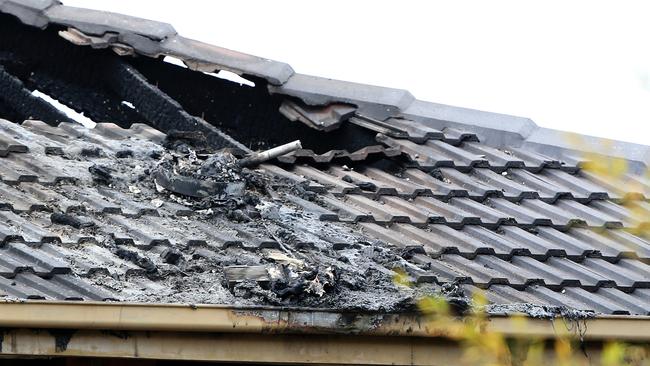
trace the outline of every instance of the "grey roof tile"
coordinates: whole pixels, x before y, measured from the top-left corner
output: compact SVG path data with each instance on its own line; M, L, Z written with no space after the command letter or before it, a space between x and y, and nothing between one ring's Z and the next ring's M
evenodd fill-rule
M508 284L512 286L523 286L530 281L527 275L521 271L517 272L507 270L515 267L508 266L507 262L501 260L495 257L489 256L479 256L474 260L470 260L461 256L453 255L446 255L438 260L452 265L469 278L475 286L482 288L487 288L492 285L499 284Z
M422 195L431 196L435 194L432 188L422 185L408 179L400 178L385 171L375 168L370 167L361 170L364 175L380 182L382 186L392 188L396 190L396 194L400 195L413 197Z
M576 251L572 251L565 246L564 243L556 244L547 240L540 235L535 235L518 227L512 226L504 226L499 229L499 231L504 240L508 240L517 245L517 247L525 249L531 256L541 260L546 259L551 256L567 256L571 255L578 256L582 256L584 252ZM537 228L540 232L546 228ZM548 230L558 231L549 228Z
M528 208L523 204L519 204L513 203L505 199L500 199L491 199L486 203L488 205L501 214L500 217L512 217L517 223L517 224L523 227L540 226L553 226L551 225L565 226L566 224L565 220L560 220L554 217L552 218L545 215L541 215L536 211Z
M397 224L389 226L380 225L373 223L361 223L360 225L364 231L368 233L372 236L384 241L390 245L415 251L424 253L426 251L439 251L439 248L430 246L431 242L417 233L418 228L408 225L401 226L401 224ZM416 231L416 233L412 235L411 231Z
M650 226L650 205L645 201L635 201L627 201L623 204L619 204L609 201L595 201L590 204L591 207L621 221L626 228L638 228L642 230Z
M415 225L422 225L426 224L431 221L430 211L421 208L411 203L410 201L401 198L386 196L381 198L381 202L389 206L389 210L393 212L403 212L408 219L407 221ZM393 222L397 222L394 219ZM434 218L438 216L434 216Z
M512 287L505 285L494 285L485 291L486 298L493 304L517 304L515 303L530 304L534 303L537 304L544 305L547 303L525 291L518 290Z
M513 201L518 201L525 198L540 198L541 194L535 190L533 188L515 181L508 176L507 171L505 171L499 174L489 169L474 169L472 175L486 184L495 187L501 191L503 197Z
M420 266L406 268L420 282L446 282L456 280L489 289L496 286L511 286L501 293L523 290L537 283L573 294L572 301L586 307L583 289L592 291L611 286L630 291L648 284L643 277L627 282L605 271L607 265L585 257L602 255L604 259L616 261L615 270L644 272L640 262L625 262L625 256L645 257L648 244L640 238L620 230L608 230L607 236L585 229L569 228L572 221L584 220L584 214L614 216L615 211L603 201L593 200L588 206L566 199L558 199L552 205L536 199L522 198L520 204L511 203L507 198L492 198L484 204L469 198L451 198L448 203L433 197L427 197L430 182L454 186L416 169L407 170L400 178L376 168L364 167L351 172L332 165L327 172L304 166L294 166L291 174L276 166L265 169L295 181L306 182L306 175L322 182L315 187L349 186L349 190L340 189L341 199L326 195L322 198L337 210L329 210L313 202L293 196L293 203L324 220L370 221L390 225L362 224L365 233L401 248L440 257L436 260L419 254L412 260ZM275 247L273 240L243 232L237 227L229 228L231 234L224 234L199 221L192 226L190 232L174 227L164 210L131 200L130 195L106 188L91 189L67 185L48 188L36 183L23 183L18 186L6 186L14 195L29 192L52 201L62 197L71 202L56 206L64 211L84 207L106 216L101 230L119 244L132 245L157 253L165 246L193 247L200 254L215 259L216 251L231 247L254 248ZM48 276L71 272L86 276L107 270L93 262L100 259L115 261L115 254L90 243L82 249L56 249L51 245L36 250L24 244L11 244L13 256L6 259L4 274L13 276L25 270ZM36 225L11 212L3 212L18 222L32 225L7 227L5 237L39 244L45 241L77 242L63 232L52 234L42 226ZM471 182L499 182L503 190L519 187L516 182L509 186L509 178L487 169L475 168L468 174L445 168L440 172L456 178L457 193L471 191L462 185L469 177ZM377 185L378 201L359 193L357 187L340 178L346 175ZM93 293L87 290L82 297L70 290L58 289L53 292L37 291L43 298L93 298ZM104 132L93 140L97 143L107 140L124 138L124 131L107 125ZM120 275L145 272L140 268L122 260L121 272L107 271ZM94 259L87 262L79 261L73 266L65 266L62 261L81 254ZM626 312L604 300L596 307L599 311ZM487 191L479 192L474 186L473 199L488 195ZM577 215L557 207L567 203ZM33 279L25 282L39 288L41 280ZM627 306L634 312L639 311L629 297ZM526 232L520 227L535 227L538 234ZM627 242L635 249L623 250L622 242ZM522 192L513 189L509 197L513 199ZM559 226L564 232L539 225ZM580 264L561 258L565 256L584 263ZM614 236L619 246L608 245ZM23 209L10 208L30 212L22 201ZM496 233L486 228L500 228ZM445 194L450 196L454 190L449 189ZM598 242L587 238L599 237ZM340 246L342 240L333 240ZM79 131L76 125L71 131Z
M505 235L503 231L497 232L480 226L468 225L461 230L472 238L481 242L488 247L492 248L497 254L501 254L505 257L509 258L513 255L522 255L547 257L547 247L541 247L535 243L523 242L511 240ZM506 229L511 227L503 226L502 229Z
M331 192L336 194L353 193L360 193L361 189L353 184L309 166L294 165L290 171L294 174L316 182L320 185L327 187Z
M300 74L294 74L280 86L271 86L271 92L300 98L304 102L309 105L326 105L336 102L341 102L355 105L359 108L357 113L380 120L384 120L409 106L415 99L411 93L404 90L366 85Z
M349 122L358 125L394 138L407 139L416 143L423 143L429 140L443 140L447 137L441 131L410 120L399 118L390 118L385 121L378 120L368 117L359 115L350 118Z
M364 190L381 195L398 195L399 192L405 192L399 189L392 181L386 182L384 181L391 176L380 176L385 180L376 180L368 174L365 175L353 170L347 169L334 165L329 168L328 173L343 181L359 186L363 184L370 185L372 188L365 189L361 188L362 192ZM372 168L367 169L371 170Z
M0 157L4 157L11 153L26 153L30 148L26 145L25 145L18 141L10 135L9 135L4 131L0 130Z
M148 38L155 41L164 40L176 34L174 28L169 24L118 14L95 10L78 8L67 6L55 6L47 9L45 13L51 22L73 27L87 34L102 36L108 32L117 33L134 33Z
M544 201L532 199L530 200L522 200L519 205L523 207L529 212L537 212L539 216L549 219L552 223L552 226L561 230L566 230L571 227L578 226L599 226L600 223L593 223L587 222L584 218L562 209L557 205L558 201L552 204L545 203ZM571 200L572 203L576 202Z
M431 190L432 195L435 197L447 199L453 197L468 197L469 193L466 190L450 181L444 181L436 178L418 169L406 169L403 173L403 178L409 181Z
M600 256L604 253L599 253L599 249L587 241L582 241L575 237L574 234L578 229L572 229L566 232L562 232L552 228L540 227L536 229L537 235L534 236L547 242L554 248L558 248L568 257L575 260L578 260L587 256Z
M329 132L340 127L343 122L350 118L356 110L356 107L342 103L335 103L325 106L309 106L303 103L293 100L284 100L278 111L292 121L299 121L316 130Z
M33 197L27 193L21 191L14 187L0 182L0 208L13 211L18 213L23 212L27 212L39 210L46 210L47 208L45 203L37 198Z
M415 206L409 207L408 202L400 199L392 200L388 196L384 202L376 201L366 197L358 195L347 195L345 202L353 206L357 209L363 212L367 212L372 217L375 222L380 223L405 222L413 222L426 223L428 219L427 215Z
M413 200L414 204L430 212L430 219L432 223L445 223L453 227L460 227L471 224L481 224L481 217L475 214L465 210L457 204L458 200L467 200L461 198L455 199L449 203L444 202L435 198L429 197L418 197Z
M23 23L38 27L44 27L48 24L48 20L44 13L46 9L60 2L54 0L22 0L18 1L14 0L2 0L0 3L0 12L7 13L13 15L20 19Z
M28 264L29 268L33 270L37 274L45 276L56 274L63 274L70 273L70 269L61 257L48 254L42 251L22 243L10 243L5 249L5 255L10 256L19 262Z
M362 211L337 199L332 196L323 196L322 199L325 205L333 212L338 214L336 221L342 221L357 222L361 221L366 222L374 220L374 219L370 213Z
M292 68L288 64L246 54L219 47L183 37L179 36L176 36L167 38L160 46L160 52L183 59L187 63L189 68L200 71L213 72L220 69L230 70L239 74L250 75L267 79L271 84L278 85L284 84L287 85L289 81L293 81L296 77Z
M290 164L303 163L333 163L337 162L348 163L363 161L373 158L381 158L392 157L400 155L400 150L396 148L386 147L379 145L370 145L354 151L342 150L331 150L321 154L316 153L312 150L308 149L299 149L287 154L278 157L277 160L282 163Z
M584 222L591 227L609 227L614 228L623 227L623 223L618 219L611 216L604 212L599 211L587 205L571 200L559 200L553 205L559 208L570 214L575 218Z
M262 164L258 167L271 175L277 177L283 178L297 183L306 185L309 190L316 192L323 193L327 191L327 187L321 184L309 179L303 175L298 175L276 166L271 164Z
M587 258L582 265L603 278L608 278L615 282L618 288L629 291L635 288L648 288L650 285L650 273L648 273L648 265L636 260L630 259L622 259L615 264L609 262L598 258Z
M425 255L419 254L415 254L413 257L413 261L417 264L426 267L426 271L431 275L435 277L435 282L440 283L457 282L462 283L466 283L472 279L466 274L462 273L451 265L443 261L437 260Z
M617 312L623 314L627 313L630 314L634 314L645 315L650 314L650 309L647 302L642 298L636 295L643 290L639 288L632 293L623 292L613 288L602 288L597 291L598 298L592 298L592 301L600 303L605 299L611 304L610 308L617 309L610 312L612 313ZM610 313L608 312L603 310L603 313Z
M486 183L479 179L475 175L465 174L453 168L440 168L440 172L445 179L467 191L470 197L481 201L489 197L498 197L503 196L502 190L499 187L492 184L493 182Z
M489 206L467 198L450 198L450 204L467 212L471 215L476 215L480 220L482 225L487 227L494 228L504 224L512 223L512 217L504 214L501 212L494 209Z
M532 190L536 191L541 199L548 203L552 203L561 198L569 196L572 197L572 192L566 188L558 185L554 180L545 179L540 175L544 172L537 174L532 173L526 170L518 169L511 169L506 172L508 178Z
M549 264L529 257L521 256L516 256L511 259L511 263L520 269L532 273L531 278L534 278L536 282L541 283L551 288L557 289L565 287L576 287L581 286L581 279L576 277L561 270L556 269Z
M564 169L570 171L575 171L579 168L573 165L566 165L560 160L533 151L520 148L511 148L510 152L514 157L523 160L527 169L533 172L538 172L546 168Z
M600 186L607 191L610 198L623 201L636 200L642 200L650 198L650 181L645 177L633 174L626 173L619 177L608 175L604 175L599 173L583 170L578 174Z
M577 175L571 174L561 170L553 169L546 169L538 175L543 179L548 180L561 187L559 190L561 192L565 190L571 193L572 197L582 202L588 202L594 200L601 200L609 198L606 190L595 184Z
M29 220L10 211L0 211L0 238L2 242L15 241L19 241L29 243L34 243L51 242L60 240L59 236L49 231L45 228L39 225L34 223Z
M492 168L497 170L513 168L526 168L526 163L525 161L514 156L508 151L503 151L481 143L473 142L464 142L463 148L479 156L485 156Z
M566 307L586 311L591 311L595 312L598 305L591 302L586 303L577 298L568 295L566 290L568 288L557 291L552 290L542 286L533 286L526 289L526 292L538 300L533 303L545 303L554 306ZM581 291L580 295L584 295Z
M522 145L522 149L541 151L547 154L563 158L569 156L585 156L589 159L600 159L604 158L615 159L619 159L625 163L629 171L635 173L644 172L647 168L649 152L648 146L637 144L594 137L586 135L579 135L579 143L575 143L575 139L566 139L567 133L568 132L539 127L534 130L526 139ZM603 146L607 146L607 149L603 150Z
M442 104L416 100L403 111L402 115L434 128L442 129L446 127L451 127L463 129L469 129L476 133L481 140L495 146L517 146L538 127L532 120L525 118L446 105Z
M474 133L468 130L449 127L446 127L442 129L444 136L443 140L448 143L454 145L458 145L464 142L478 142L479 140L478 136Z
M334 212L323 207L315 203L301 198L293 195L290 195L286 197L293 203L299 206L308 213L316 216L319 220L324 221L336 221L339 219L338 215Z
M417 144L408 140L398 139L393 139L385 136L377 138L382 142L391 147L399 148L415 165L421 168L429 170L442 167L453 167L464 172L470 171L473 167L489 167L489 163L483 155L478 155L465 150L460 146L455 146L443 141L435 140L430 140L423 144Z
M638 298L646 304L649 300L650 302L650 289L638 288L631 294L637 298Z

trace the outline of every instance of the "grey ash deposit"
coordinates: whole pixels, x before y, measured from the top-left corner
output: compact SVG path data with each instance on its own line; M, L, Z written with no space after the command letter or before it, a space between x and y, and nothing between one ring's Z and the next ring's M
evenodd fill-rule
M73 188L61 185L52 187L65 196L76 190L81 196L90 191L101 191L130 202L122 206L122 212L101 212L89 206L53 213L56 224L52 228L68 234L92 238L89 243L77 244L75 253L83 253L69 258L73 264L90 263L93 269L85 274L90 280L115 294L116 299L127 301L299 306L374 311L397 311L412 308L414 294L411 289L399 288L393 283L391 268L405 265L401 252L369 239L344 224L323 222L314 214L293 203L292 197L317 202L319 196L299 185L268 174L254 167L242 168L237 163L242 154L237 151L211 151L197 135L179 134L159 144L141 141L114 142L125 146L111 146L119 155L100 151L72 154L67 158L87 162L91 180L78 182ZM231 267L242 267L259 276L232 278L227 273ZM231 245L215 244L206 235L238 239ZM98 252L111 254L120 260L109 261ZM149 209L130 210L133 205L142 205ZM193 235L203 236L206 240L194 240ZM336 238L336 249L331 238Z

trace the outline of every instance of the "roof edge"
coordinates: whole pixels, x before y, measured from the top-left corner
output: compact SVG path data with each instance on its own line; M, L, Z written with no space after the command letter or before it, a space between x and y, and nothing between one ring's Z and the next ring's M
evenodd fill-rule
M214 305L119 303L91 302L29 301L0 303L0 328L71 329L133 331L196 332L241 333L322 334L422 337L446 337L453 338L463 330L433 324L420 314L380 314L326 311L322 310L261 307L233 307ZM574 335L592 340L618 339L623 340L650 341L650 316L603 316L578 320L585 327L577 327L569 320L561 318L553 319L527 319L526 326L522 327L521 317L503 316L491 316L480 326L482 330L512 336L551 338ZM577 329L582 329L584 333L576 334Z

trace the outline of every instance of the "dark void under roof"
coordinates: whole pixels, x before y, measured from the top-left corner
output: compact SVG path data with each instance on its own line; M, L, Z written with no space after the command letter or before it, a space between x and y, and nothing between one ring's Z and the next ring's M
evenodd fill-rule
M386 311L408 310L419 296L442 294L462 305L472 291L484 289L495 313L544 308L544 314L562 313L566 308L609 314L650 314L650 243L647 238L650 223L650 181L640 173L646 169L648 147L614 141L606 152L599 149L604 140L581 136L581 144L571 145L562 133L541 128L526 119L422 102L408 92L294 74L287 65L225 50L180 37L170 25L41 1L0 1L0 86L0 218L0 288L8 297L298 306ZM305 148L253 169L238 169L234 156L300 138ZM227 184L223 190L203 197L181 195L161 179L161 172ZM33 92L39 90L101 124L91 129L74 122ZM255 84L243 86L197 71L233 70ZM416 285L404 289L392 281L396 272L404 272ZM162 62L164 54L182 59L189 69Z

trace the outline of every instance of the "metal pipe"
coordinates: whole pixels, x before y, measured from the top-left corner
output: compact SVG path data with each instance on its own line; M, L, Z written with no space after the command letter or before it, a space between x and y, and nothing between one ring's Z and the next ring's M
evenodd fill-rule
M257 165L264 162L289 153L302 148L301 141L297 140L292 142L282 145L276 147L262 152L256 153L248 157L242 159L238 161L239 166L244 167Z

